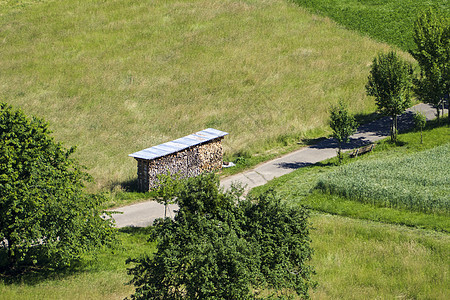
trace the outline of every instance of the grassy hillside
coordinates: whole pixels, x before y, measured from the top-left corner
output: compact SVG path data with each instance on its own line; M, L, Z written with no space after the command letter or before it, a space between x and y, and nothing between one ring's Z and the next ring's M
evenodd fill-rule
M63 0L59 1L0 1L4 9L0 14L0 100L22 107L26 113L43 117L50 122L56 138L68 145L77 145L79 158L96 180L99 187L112 186L136 177L135 161L127 154L210 127L231 133L223 142L227 155L245 152L255 154L294 143L302 136L314 137L325 132L329 105L341 99L349 103L352 112L366 113L375 110L374 102L365 97L364 86L372 59L379 52L389 48L337 26L328 19L315 16L294 4L283 0L218 1L212 0L185 1L179 0L134 1L118 0L105 1L87 0L79 1Z
M412 26L420 12L429 7L440 10L448 17L450 17L450 5L448 0L431 0L427 1L421 0L313 0L292 0L300 5L307 8L316 13L328 16L334 20L347 28L361 32L370 36L377 40L386 42L390 44L395 45L404 50L412 49L415 46L412 38L413 30Z

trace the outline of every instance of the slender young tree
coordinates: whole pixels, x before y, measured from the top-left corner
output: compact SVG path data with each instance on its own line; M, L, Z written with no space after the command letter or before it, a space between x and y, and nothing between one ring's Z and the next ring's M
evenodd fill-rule
M436 109L438 120L440 115L439 108L444 103L444 99L449 96L450 90L450 19L443 16L439 11L434 11L432 7L420 14L414 25L414 34L413 36L416 48L409 52L418 62L420 69L420 75L418 79L414 80L414 90L420 100L424 102L432 104ZM450 121L450 113L449 115L449 123Z
M330 126L333 131L333 136L338 142L338 151L339 165L342 161L342 144L348 142L350 137L356 130L357 124L354 119L354 117L350 115L345 105L340 101L338 105L331 108L330 115Z
M426 123L426 116L423 114L419 112L415 112L413 117L414 119L415 127L420 130L421 134L421 145L423 142L423 136L422 132L424 127L425 127Z
M169 204L175 203L175 199L179 191L183 184L180 178L179 174L172 174L170 173L158 175L159 185L155 190L157 195L156 197L156 201L161 204L165 205L164 218L168 217L167 216L167 208Z
M392 117L391 130L391 141L396 143L398 126L397 121L397 116L405 111L410 105L413 69L411 64L403 60L394 52L391 51L386 54L381 53L374 59L366 87L367 95L374 96L378 110L383 114Z

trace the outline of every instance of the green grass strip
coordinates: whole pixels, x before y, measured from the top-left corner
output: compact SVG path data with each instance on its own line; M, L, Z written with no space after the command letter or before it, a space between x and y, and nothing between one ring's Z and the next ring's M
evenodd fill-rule
M420 12L429 7L433 7L441 10L445 15L450 17L450 6L448 0L435 0L431 1L415 0L313 0L293 0L299 5L307 8L316 13L320 13L329 17L347 28L361 32L368 35L377 40L386 42L390 44L395 45L404 50L412 49L414 45L412 37L412 26L417 17Z

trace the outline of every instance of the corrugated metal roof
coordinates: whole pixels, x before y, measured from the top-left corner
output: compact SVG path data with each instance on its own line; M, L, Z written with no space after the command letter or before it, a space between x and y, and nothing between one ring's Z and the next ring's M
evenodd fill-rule
M206 129L187 136L168 142L155 146L139 151L129 155L131 157L143 159L150 160L164 156L170 154L175 153L187 148L210 141L211 140L228 135L228 133L218 130L211 128Z

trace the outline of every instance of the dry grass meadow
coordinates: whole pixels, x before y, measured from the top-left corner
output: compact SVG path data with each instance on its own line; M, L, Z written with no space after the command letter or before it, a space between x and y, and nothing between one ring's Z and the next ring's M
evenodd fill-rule
M379 52L388 50L389 46L375 42L355 32L347 31L326 18L318 17L292 3L282 0L203 0L193 1L171 0L141 1L112 0L108 1L86 0L81 1L63 0L32 3L24 2L0 12L0 100L22 108L27 114L42 117L50 122L55 138L68 146L77 145L77 157L95 179L97 188L113 187L136 177L135 161L127 154L210 127L231 133L223 142L227 157L243 152L257 154L295 143L300 138L325 134L329 106L342 98L354 113L369 113L375 110L374 102L365 96L364 87L372 59Z

